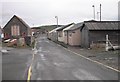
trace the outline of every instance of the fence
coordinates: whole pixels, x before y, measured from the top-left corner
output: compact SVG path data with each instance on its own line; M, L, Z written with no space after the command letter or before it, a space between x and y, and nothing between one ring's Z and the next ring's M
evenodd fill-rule
M120 35L116 35L115 37L115 35L111 36L106 35L106 51L110 50L111 48L113 50L120 49L120 45L118 44L120 44L118 36L119 38L120 36ZM113 37L115 39L109 40L111 39L108 39Z
M120 46L120 39L119 41L120 34L113 34L115 35L112 34L110 35L105 35L101 37L104 37L100 39L102 40L98 39L100 40L96 40L92 41L90 47L93 48L102 48L106 49L106 46L108 48L112 46ZM107 48L106 52L108 50ZM98 38L99 38L99 37L98 36Z

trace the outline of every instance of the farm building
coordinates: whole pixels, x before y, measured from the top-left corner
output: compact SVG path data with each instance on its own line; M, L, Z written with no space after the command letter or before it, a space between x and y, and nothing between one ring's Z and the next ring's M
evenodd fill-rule
M59 28L56 28L52 30L48 33L48 39L52 40L53 41L58 41L58 34L56 30L62 27L57 27Z
M84 21L84 24L81 29L81 38L82 42L81 40L81 46L84 47L89 48L94 44L100 43L98 44L102 43L101 44L103 43L104 45L106 40L106 35L110 36L109 37L109 41L110 40L112 44L117 44L118 42L118 37L120 34L120 28L118 28L118 23L120 23L120 21Z
M8 22L4 27L3 29L4 37L5 39L12 38L17 38L22 37L31 36L31 30L29 26L20 18L18 16L14 15Z
M64 29L72 25L74 25L74 23L73 23L63 26L56 30L58 34L58 41L63 42L64 42L64 35L63 37L64 34L63 29Z
M25 38L25 41L27 41L27 43L30 43L31 37L31 29L22 19L15 15L8 21L8 23L4 26L3 31L4 35L4 39L14 39Z
M64 29L63 28L64 34L64 43L72 46L80 46L81 44L81 35L80 28L82 27L83 23L78 23L73 25L72 25Z

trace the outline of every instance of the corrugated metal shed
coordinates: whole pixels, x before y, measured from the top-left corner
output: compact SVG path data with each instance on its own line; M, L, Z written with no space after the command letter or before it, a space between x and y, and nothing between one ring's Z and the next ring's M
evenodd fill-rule
M56 30L60 29L62 27L57 27L59 28L56 28L50 31L49 33L56 32Z
M120 30L120 28L118 28L118 23L120 23L120 21L86 21L84 22L85 26L88 26L86 27L90 30Z
M60 28L55 31L61 31L67 27L68 27L74 24L75 23L70 23L70 24L63 26Z
M80 28L80 30L83 25L83 23L78 23L76 24L75 24L69 28L69 27L64 30L65 31L70 31L75 30Z

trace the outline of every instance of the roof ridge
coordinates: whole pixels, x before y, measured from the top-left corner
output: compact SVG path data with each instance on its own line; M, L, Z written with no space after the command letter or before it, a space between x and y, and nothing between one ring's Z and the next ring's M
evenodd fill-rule
M63 29L68 27L72 25L72 24L76 24L75 23L71 23L69 24L68 24L64 26L63 26L59 29L57 31L63 30Z
M23 24L27 27L30 28L30 26L26 23L24 22L26 21L24 21L19 17L17 15L13 15L11 19L10 17L10 19L5 25L3 28L6 27L7 24L15 17Z
M22 18L21 18L16 15L12 16L15 17L17 17L25 26L30 28L28 24L24 21L23 20Z

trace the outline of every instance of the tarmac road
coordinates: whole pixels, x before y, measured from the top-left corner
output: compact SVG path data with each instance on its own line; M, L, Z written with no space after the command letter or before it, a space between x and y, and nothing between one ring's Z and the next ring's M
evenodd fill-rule
M8 49L4 48L7 50L9 51L7 52L2 53L2 80L27 80L27 75L28 69L32 61L32 49L24 49L10 48L6 48Z
M92 62L77 55L66 50L61 46L60 46L53 42L48 40L47 39L45 36L41 36L37 39L36 44L36 48L34 56L34 60L32 66L32 73L31 80L118 80L118 72L116 72L113 70L109 69L105 67Z

